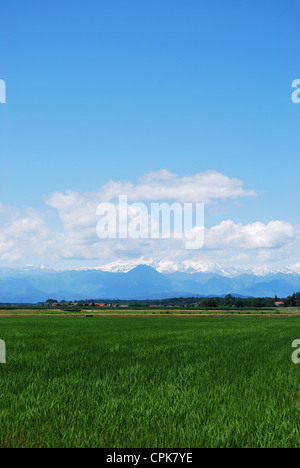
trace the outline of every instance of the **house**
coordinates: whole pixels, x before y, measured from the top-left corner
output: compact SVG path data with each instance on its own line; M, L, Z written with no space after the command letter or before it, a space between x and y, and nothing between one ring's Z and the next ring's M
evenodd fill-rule
M275 302L274 306L275 305L277 307L284 307L284 302Z

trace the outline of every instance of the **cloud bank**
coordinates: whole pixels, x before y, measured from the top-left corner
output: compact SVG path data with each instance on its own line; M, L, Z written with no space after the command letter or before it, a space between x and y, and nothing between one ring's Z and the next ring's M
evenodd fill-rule
M298 227L284 221L274 220L267 224L258 221L250 224L237 223L227 219L215 226L205 229L205 239L204 248L199 251L186 251L182 239L108 239L100 240L95 233L98 220L96 213L99 202L115 202L119 195L127 195L129 202L137 202L174 201L184 203L191 202L196 203L200 202L210 205L227 200L236 200L246 197L256 197L254 190L245 190L243 182L212 171L181 177L166 170L162 170L145 175L137 184L111 181L102 187L98 192L82 193L72 191L56 192L45 198L45 209L43 213L30 208L22 211L0 204L0 262L4 264L38 261L45 263L62 265L67 260L79 265L98 262L102 264L116 259L158 257L163 260L221 261L225 263L268 262L287 260L294 260L300 246L300 232ZM59 222L52 222L55 216Z

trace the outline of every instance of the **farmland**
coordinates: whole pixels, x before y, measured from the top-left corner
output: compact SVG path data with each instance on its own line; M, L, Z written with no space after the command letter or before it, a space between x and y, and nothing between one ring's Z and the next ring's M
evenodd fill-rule
M178 308L174 309L137 309L121 308L115 309L105 308L101 309L97 308L92 308L64 310L59 308L55 308L49 309L36 307L32 308L27 306L22 308L14 307L0 308L0 318L7 317L50 317L54 316L59 317L76 317L81 318L91 314L94 317L120 317L124 316L128 317L151 316L163 316L167 317L174 316L182 317L189 316L199 317L212 316L226 316L230 317L249 316L268 317L266 316L277 317L300 317L300 309L297 308L251 309L232 310L228 309L206 309L200 310L187 308L183 309Z
M300 337L300 320L295 317L205 317L157 316L147 318L140 317L102 317L98 319L89 319L82 317L0 317L0 336L7 344L7 364L0 366L0 447L107 447L111 448L220 447L300 447L300 413L297 406L297 395L300 388L300 368L291 361L291 342Z

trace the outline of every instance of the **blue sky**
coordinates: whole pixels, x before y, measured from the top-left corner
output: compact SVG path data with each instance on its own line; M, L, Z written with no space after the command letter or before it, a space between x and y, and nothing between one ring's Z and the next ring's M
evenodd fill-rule
M279 220L297 227L299 220L298 201L300 197L299 171L300 135L300 107L291 102L291 82L300 77L299 44L299 1L265 0L246 2L236 0L198 1L166 0L122 0L22 1L11 0L0 5L0 78L5 80L7 87L7 104L0 106L0 204L20 213L29 207L40 214L54 207L45 204L45 198L56 192L74 191L79 193L96 192L110 180L135 184L146 174L164 169L181 177L211 170L243 182L245 190L254 190L258 196L243 199L222 201L218 209L208 209L206 214L207 226L212 227L227 219L244 224L259 222L266 224ZM28 252L16 262L39 261L39 255ZM52 227L61 221L53 211L47 222ZM83 258L79 255L73 263L97 262L98 258ZM43 260L51 264L51 254L43 254ZM7 255L0 258L0 264L10 263ZM12 223L11 213L1 224ZM294 246L295 262L300 251ZM69 263L58 259L55 263L62 265Z

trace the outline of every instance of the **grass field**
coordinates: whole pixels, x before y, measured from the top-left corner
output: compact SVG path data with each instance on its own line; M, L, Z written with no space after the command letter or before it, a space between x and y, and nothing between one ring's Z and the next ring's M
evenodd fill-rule
M107 308L101 309L82 309L77 311L72 310L70 311L58 309L20 308L21 309L16 308L10 309L0 308L0 317L17 316L65 316L84 317L88 314L96 317L101 316L142 316L146 315L171 316L187 316L191 315L196 316L214 316L218 315L227 316L245 316L249 315L254 316L279 316L300 317L300 310L295 308L258 309L249 310L223 309L204 310L192 309L133 309L125 308L111 309Z
M166 317L138 318L28 318L0 318L0 336L7 344L7 365L0 365L0 447L63 447L156 448L233 447L300 447L300 413L297 406L297 394L300 388L300 367L291 362L291 342L300 338L300 320L296 318L257 318L253 317L189 318Z

